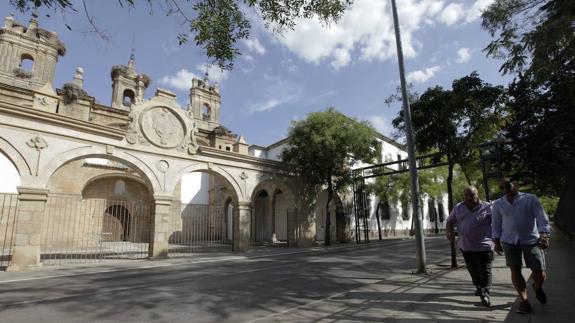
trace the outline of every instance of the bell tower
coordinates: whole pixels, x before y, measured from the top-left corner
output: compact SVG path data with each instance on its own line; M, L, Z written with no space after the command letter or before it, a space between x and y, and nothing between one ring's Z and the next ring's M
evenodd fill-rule
M66 51L64 44L60 41L56 33L39 28L36 14L34 12L28 26L24 26L15 21L13 17L9 16L4 19L4 25L0 30L0 82L33 90L37 90L48 84L51 89L54 78L55 69L59 56L64 56Z
M144 93L150 82L150 78L144 74L138 74L135 68L135 56L133 50L127 66L123 65L117 65L113 67L111 72L112 84L112 101L111 106L114 108L129 111L131 110L131 106L142 102L144 98Z
M201 128L211 130L220 125L220 112L221 100L218 84L210 85L206 77L203 81L196 78L192 78L192 86L190 89L190 110L193 112L194 116Z

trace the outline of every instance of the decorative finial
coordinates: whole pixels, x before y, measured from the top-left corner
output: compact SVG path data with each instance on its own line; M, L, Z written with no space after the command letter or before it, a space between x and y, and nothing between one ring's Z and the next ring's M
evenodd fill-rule
M135 66L135 34L133 34L132 40L132 44L131 53L128 65L129 68L134 68Z

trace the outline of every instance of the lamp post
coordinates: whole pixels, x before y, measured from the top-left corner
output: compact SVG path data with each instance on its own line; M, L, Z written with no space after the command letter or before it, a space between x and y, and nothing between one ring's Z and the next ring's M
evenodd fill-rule
M402 47L401 41L396 2L395 0L391 0L395 32L400 77L404 119L407 143L408 151L408 159L411 183L411 189L413 213L412 215L414 220L416 248L416 273L426 273L426 259L425 244L421 222L421 214L419 208L419 186L414 144L413 132L411 122L411 115L406 86Z

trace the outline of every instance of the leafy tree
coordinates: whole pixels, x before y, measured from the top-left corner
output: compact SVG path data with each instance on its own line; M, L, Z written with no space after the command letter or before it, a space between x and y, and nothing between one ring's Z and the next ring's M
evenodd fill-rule
M523 183L534 187L542 194L557 195L575 179L575 96L575 7L575 0L497 0L483 13L483 27L489 31L495 39L487 46L486 51L489 56L505 60L500 71L509 74L515 74L515 78L509 89L510 101L507 107L510 117L504 129L506 160L510 161L507 166L513 175L521 179Z
M454 170L456 164L467 165L476 157L476 147L487 139L491 139L497 132L504 116L502 109L502 104L504 100L504 88L500 86L493 86L481 80L476 72L454 81L450 91L438 86L428 89L411 103L413 128L417 150L423 153L433 151L443 152L447 159L447 183L449 211L454 207L453 194ZM403 116L401 112L392 122L395 128L403 132Z
M239 40L250 38L251 23L248 18L248 11L255 10L264 22L266 27L272 31L281 33L286 30L294 28L298 19L307 19L316 17L326 25L337 21L353 0L188 0L183 3L178 0L145 0L151 11L158 10L168 15L175 15L182 19L188 30L177 35L180 44L188 42L189 35L193 35L196 46L202 47L208 58L212 59L221 69L231 69L236 56L241 54L237 44ZM82 1L82 10L78 10L72 0L9 0L14 7L23 12L29 11L35 7L43 7L85 13L87 19L97 33L103 35L87 9L87 1ZM133 7L137 5L136 0L118 0L117 4L123 7Z
M298 175L304 183L312 187L327 186L328 196L326 207L326 225L325 244L330 245L330 222L329 206L332 200L334 191L340 191L351 182L351 166L356 162L372 163L380 154L380 146L377 140L377 133L368 122L361 122L343 115L332 108L330 108L322 112L311 113L303 120L293 122L289 130L288 146L282 153L282 160L290 165L291 170Z

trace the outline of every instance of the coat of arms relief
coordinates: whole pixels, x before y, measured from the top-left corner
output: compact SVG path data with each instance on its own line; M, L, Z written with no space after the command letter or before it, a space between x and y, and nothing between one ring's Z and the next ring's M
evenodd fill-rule
M130 122L126 136L126 141L130 144L154 145L154 146L167 149L176 149L180 151L184 151L189 154L193 154L197 153L197 147L196 137L197 127L192 112L180 113L171 108L163 106L152 106L134 110L129 114Z

